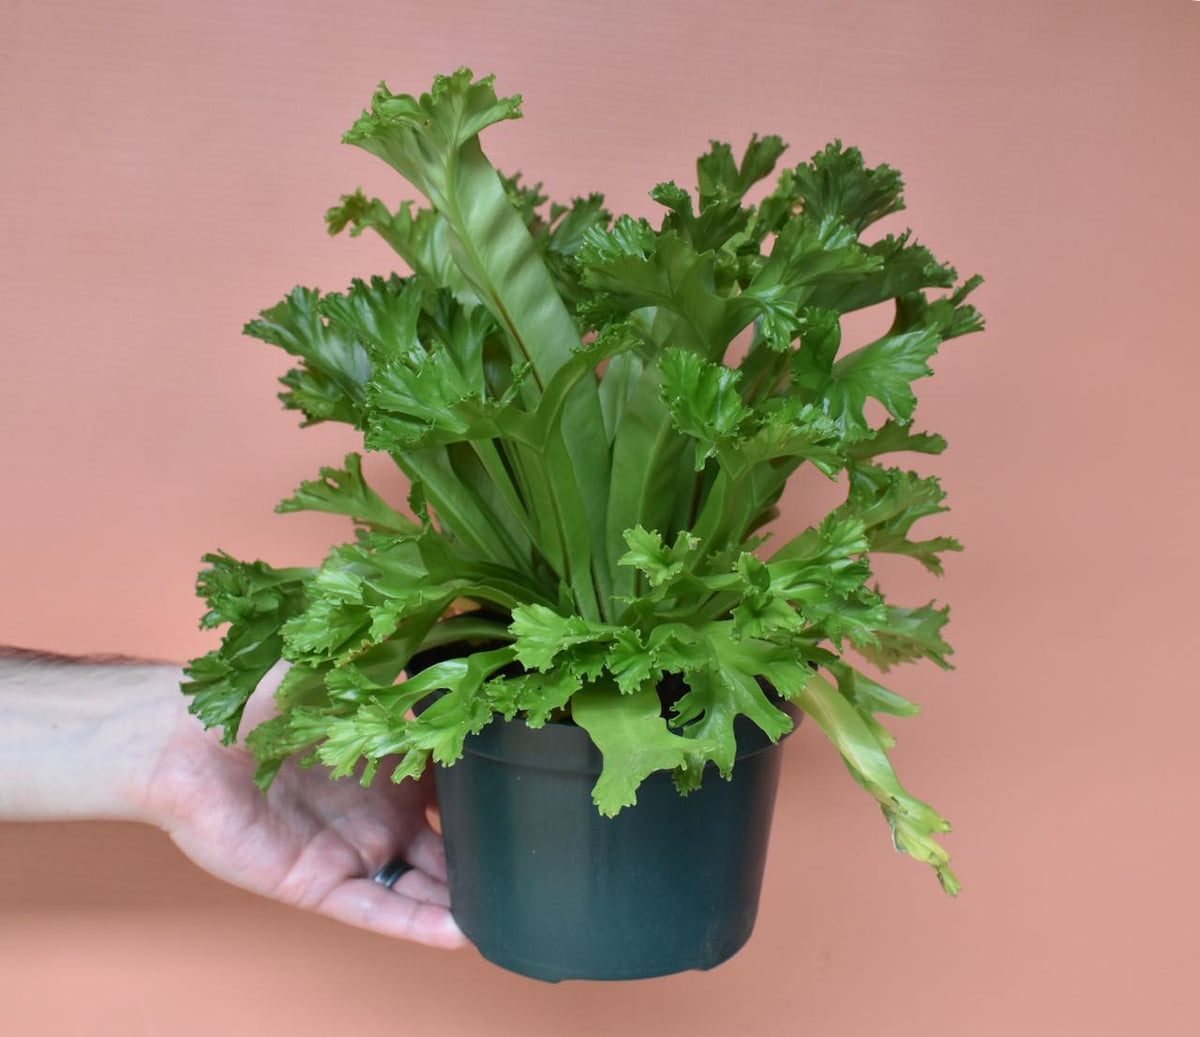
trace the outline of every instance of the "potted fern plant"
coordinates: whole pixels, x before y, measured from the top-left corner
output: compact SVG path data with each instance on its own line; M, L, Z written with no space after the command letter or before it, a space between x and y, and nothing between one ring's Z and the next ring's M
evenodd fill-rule
M959 888L936 836L949 825L901 787L885 755L892 741L877 714L911 715L917 708L856 667L850 649L879 668L925 658L946 667L946 609L893 605L871 584L873 554L907 554L936 574L954 539L911 537L917 519L944 510L938 482L881 461L893 452L939 453L943 439L913 430L914 382L943 341L983 327L967 296L975 287L906 234L863 241L872 223L903 207L899 174L836 142L783 173L757 206L745 194L773 172L786 146L776 137L752 138L740 159L719 142L699 159L697 193L663 182L651 194L665 209L660 224L608 213L598 193L560 206L489 164L478 137L489 125L519 116L519 97L503 98L463 68L417 98L381 89L344 139L384 159L430 202L427 209L349 194L327 214L329 231L378 232L413 272L357 280L343 293L297 288L244 329L297 358L280 399L311 423L340 420L362 431L366 450L388 454L412 484L406 507L386 500L366 482L358 453L303 485L277 509L325 511L353 518L356 533L313 568L278 568L213 553L199 579L207 626L229 625L220 648L190 663L184 688L195 716L235 740L246 699L280 657L293 663L277 693L279 715L248 733L264 789L288 757L329 766L334 777L414 779L436 764L455 918L487 958L537 978L632 978L718 964L746 942L755 917L782 739L805 714L837 745L853 777L880 803L898 848L932 866L947 893ZM846 488L845 503L784 544L763 534L788 479L806 462ZM881 303L894 303L894 323L876 341L842 344L842 315ZM888 415L871 421L869 399Z

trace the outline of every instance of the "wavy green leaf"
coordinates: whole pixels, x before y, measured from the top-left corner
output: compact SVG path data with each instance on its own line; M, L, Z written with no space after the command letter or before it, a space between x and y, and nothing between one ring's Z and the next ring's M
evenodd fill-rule
M625 694L611 682L601 681L583 688L572 697L572 715L577 724L584 729L603 756L603 769L592 791L592 798L600 813L607 817L616 816L623 808L635 805L637 788L654 771L684 769L704 766L695 756L711 748L700 741L672 733L661 713L661 704L655 689L648 687Z
M956 894L961 887L949 866L949 856L934 838L934 834L948 832L951 827L932 807L908 794L900 784L884 751L869 727L850 702L823 678L814 674L796 699L798 703L818 724L837 748L855 780L878 801L891 827L895 848L933 866L941 884L947 893Z
M415 534L420 532L420 526L388 505L365 481L361 468L361 456L355 452L346 456L343 468L322 467L318 479L303 482L293 495L276 506L276 512L287 513L305 510L346 515L374 530L399 534Z

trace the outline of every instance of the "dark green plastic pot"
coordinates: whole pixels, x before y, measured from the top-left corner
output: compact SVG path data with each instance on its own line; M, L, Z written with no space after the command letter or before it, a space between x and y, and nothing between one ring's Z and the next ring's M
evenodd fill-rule
M452 910L459 925L487 959L514 972L546 981L635 979L714 967L735 954L748 940L756 917L780 765L780 749L744 718L737 719L739 754L729 782L710 765L700 789L681 798L667 772L654 773L638 790L636 805L609 819L599 815L589 796L601 768L601 757L584 730L572 724L548 724L539 730L498 718L466 743L464 757L449 768L437 767L436 782L447 854Z

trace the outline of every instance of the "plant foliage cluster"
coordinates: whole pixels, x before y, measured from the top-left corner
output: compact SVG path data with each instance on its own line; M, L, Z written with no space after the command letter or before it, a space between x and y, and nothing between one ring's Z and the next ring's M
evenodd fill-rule
M280 399L309 423L343 421L362 431L366 450L388 453L412 484L406 508L385 500L365 481L358 453L301 485L278 511L314 510L350 516L357 532L316 567L280 569L213 553L199 579L207 626L229 625L220 648L190 663L184 688L199 719L235 739L245 703L268 669L282 656L293 664L278 692L279 715L248 734L264 787L291 755L370 781L383 760L395 781L422 774L430 759L447 766L496 714L534 726L569 718L586 729L605 759L593 800L605 815L634 803L638 785L651 771L670 770L685 793L711 762L726 776L735 762L734 720L743 715L776 740L794 723L770 689L814 719L888 818L897 847L932 865L948 892L958 888L936 835L949 825L901 787L885 754L894 742L877 715L911 715L916 707L854 667L848 648L880 667L926 658L946 667L945 609L891 605L871 583L873 554L906 554L935 574L954 539L914 537L915 522L945 509L938 481L884 463L886 454L941 452L943 438L913 431L915 382L943 342L983 326L967 297L980 279L963 281L907 233L862 240L873 223L903 207L899 174L836 142L782 174L757 206L746 192L773 172L786 147L778 137L753 137L740 158L719 142L697 161L698 191L663 182L651 194L665 211L660 223L609 214L597 193L561 206L489 164L478 139L485 127L519 116L520 97L502 99L464 68L418 98L381 89L344 139L384 159L430 202L426 209L350 194L327 214L329 232L379 233L413 273L357 280L344 293L298 288L244 329L296 358ZM770 551L761 535L790 476L805 462L848 487L845 501L818 524ZM892 327L867 344L842 343L842 315L882 303L895 305ZM440 646L447 657L400 682L415 653ZM686 692L664 703L659 690L667 675L682 675ZM889 416L872 423L869 399Z

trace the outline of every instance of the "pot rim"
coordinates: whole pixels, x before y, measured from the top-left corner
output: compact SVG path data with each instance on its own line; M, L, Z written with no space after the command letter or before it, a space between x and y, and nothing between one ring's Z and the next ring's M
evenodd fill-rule
M464 754L506 765L541 770L567 771L598 776L602 770L603 757L585 729L570 721L549 721L540 728L530 728L519 716L509 721L497 713L482 730L466 739L463 750ZM798 707L783 699L776 705L793 719L793 728L774 742L744 714L735 718L734 727L739 749L735 758L736 762L777 747L797 729L802 713Z

